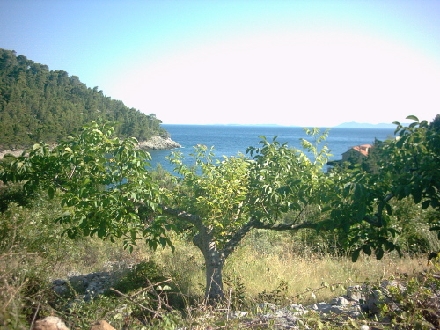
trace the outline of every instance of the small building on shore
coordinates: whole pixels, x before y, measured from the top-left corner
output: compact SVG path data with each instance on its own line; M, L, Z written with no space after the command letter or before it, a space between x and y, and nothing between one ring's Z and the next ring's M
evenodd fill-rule
M368 156L372 146L371 144L364 144L360 145L354 146L347 150L346 152L342 153L342 162L349 161L349 162L354 160L356 161L364 158Z
M344 162L348 162L352 164L360 163L364 158L368 157L369 153L373 146L370 144L364 144L360 145L357 145L350 148L348 150L341 154L342 158L343 159L337 160L335 160L327 162L327 165L332 166L334 166L338 164L342 164Z

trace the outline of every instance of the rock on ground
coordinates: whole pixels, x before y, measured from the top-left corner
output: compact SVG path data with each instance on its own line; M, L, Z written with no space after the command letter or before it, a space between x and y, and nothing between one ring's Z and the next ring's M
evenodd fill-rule
M33 330L69 330L69 329L62 320L57 317L51 316L49 316L45 318L40 320L37 320L34 325Z
M92 325L92 326L90 330L115 330L115 328L109 324L109 323L104 320L101 320Z

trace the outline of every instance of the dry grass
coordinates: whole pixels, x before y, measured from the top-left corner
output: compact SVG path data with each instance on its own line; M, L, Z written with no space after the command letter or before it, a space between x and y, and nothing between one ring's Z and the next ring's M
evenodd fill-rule
M423 264L417 259L404 258L404 259L388 256L379 261L369 257L360 258L356 263L345 257L319 256L313 256L306 259L292 254L270 255L265 256L252 253L246 246L228 263L227 271L232 271L242 278L250 296L255 296L264 290L268 291L275 290L281 282L287 282L289 290L288 295L294 297L303 293L302 302L313 303L311 292L305 293L309 289L315 290L320 288L323 282L333 285L339 283L346 287L364 282L377 281L401 273L412 274L423 269ZM341 288L334 292L329 288L315 292L317 301L324 301L346 292Z
M302 295L300 303L311 303L315 301L324 301L345 293L344 288L338 288L334 291L329 287L334 284L341 283L345 287L366 282L374 282L404 273L409 275L417 273L426 268L426 260L424 255L419 258L401 257L394 255L387 255L381 260L377 260L373 257L361 256L357 262L353 263L349 257L336 257L328 255L317 255L299 256L290 252L282 252L278 249L274 249L274 253L266 253L256 252L250 245L245 245L238 248L227 261L225 267L225 274L242 282L246 288L246 295L253 300L263 291L269 292L275 290L283 281L288 284L288 296L295 300L295 296L305 292L309 288L313 290L320 289L314 293L317 299L313 299L310 291ZM184 294L199 296L203 294L204 276L204 264L202 256L199 250L188 243L177 241L175 254L168 250L157 251L154 258L168 270L181 285ZM327 289L321 289L323 281L330 285Z

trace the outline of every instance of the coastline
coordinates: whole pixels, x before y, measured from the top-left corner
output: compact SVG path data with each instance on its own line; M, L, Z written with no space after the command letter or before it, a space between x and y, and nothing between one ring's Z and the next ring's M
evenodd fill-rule
M168 150L177 148L181 148L181 145L170 138L164 138L160 136L154 136L147 141L143 141L138 143L138 148L144 150ZM0 159L3 159L5 155L10 154L16 157L20 156L26 149L16 149L14 150L10 149L0 150Z
M5 155L10 154L14 156L14 157L18 157L19 156L23 153L24 149L21 149L17 150L0 150L0 159L3 159Z
M165 138L160 136L154 136L149 139L149 140L141 142L138 145L139 149L146 150L168 150L177 148L181 148L180 144L174 141L169 137Z

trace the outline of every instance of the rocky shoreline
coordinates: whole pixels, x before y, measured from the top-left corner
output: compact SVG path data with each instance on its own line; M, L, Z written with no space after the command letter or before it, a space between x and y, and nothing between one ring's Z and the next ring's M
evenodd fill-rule
M15 149L13 150L9 149L7 150L0 150L0 159L4 158L4 156L9 154L15 156L13 157L17 157L20 156L23 152L24 150L19 149Z
M139 144L139 148L143 150L166 150L178 148L182 148L180 144L174 141L169 137L165 138L160 136L153 136L152 138L147 141L140 142Z
M139 149L146 150L146 151L151 150L168 150L172 149L181 148L181 145L168 137L167 138L159 136L154 136L147 141L143 141L138 144ZM5 155L10 154L16 157L20 156L23 153L24 149L6 149L4 150L0 149L0 159L4 158Z

